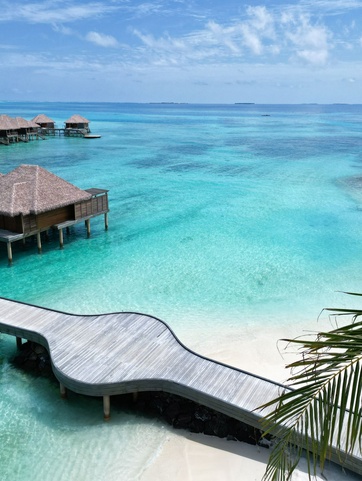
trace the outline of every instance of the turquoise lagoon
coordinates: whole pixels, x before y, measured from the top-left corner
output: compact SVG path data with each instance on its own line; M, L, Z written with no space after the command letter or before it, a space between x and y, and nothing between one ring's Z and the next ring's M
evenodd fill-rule
M105 232L102 218L92 220L92 238L86 239L84 227L79 225L65 237L65 250L59 250L57 237L44 244L41 256L36 253L36 243L14 246L14 265L8 268L5 244L0 246L0 296L76 313L95 313L117 311L139 311L159 317L168 323L182 341L184 334L199 336L202 330L215 334L229 328L241 330L246 326L279 326L316 319L322 307L356 305L356 299L342 295L339 291L362 291L362 251L362 105L302 105L298 106L250 105L203 105L64 103L6 103L1 104L2 113L29 119L40 113L48 114L60 128L70 115L78 113L90 119L92 132L103 135L100 139L89 140L58 137L0 148L0 172L6 173L22 163L39 165L82 188L97 187L109 189L110 209L109 230ZM114 410L111 424L103 424L99 400L71 395L68 403L60 400L57 386L44 379L36 379L14 369L8 362L15 349L14 338L0 334L0 480L20 481L28 479L61 480L137 480L161 448L168 429L155 420L135 416L126 410Z

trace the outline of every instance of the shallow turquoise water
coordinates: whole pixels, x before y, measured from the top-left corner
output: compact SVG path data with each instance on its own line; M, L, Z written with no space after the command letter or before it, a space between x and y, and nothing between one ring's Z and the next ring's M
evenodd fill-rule
M22 104L2 103L3 113L31 118L44 112L60 125L74 112L90 118L92 132L102 134L102 139L93 140L57 138L0 148L0 172L6 173L21 163L38 164L82 188L97 187L109 189L110 207L109 230L105 233L102 218L92 220L92 237L86 240L84 227L79 225L66 237L64 250L59 250L57 237L43 245L43 254L37 255L35 242L14 247L14 266L7 267L6 245L0 245L0 295L61 310L84 313L136 310L157 316L168 322L182 340L182 333L204 326L217 332L229 326L242 329L245 324L272 325L316 319L322 307L352 303L336 291L357 291L361 290L362 254L361 231L362 214L358 180L362 165L362 106L263 106L245 105L223 106L95 104ZM75 397L71 403L61 403L56 387L43 380L34 380L13 370L6 361L15 348L10 337L0 336L0 405L2 417L0 464L14 481L29 479L29 473L40 472L39 479L50 479L47 469L52 470L52 479L90 479L87 473L96 473L92 479L137 479L143 464L153 457L164 437L162 426L155 422L137 419L126 413L117 413L111 427L102 425L98 401ZM96 451L108 467L103 472L93 460ZM46 451L49 463L40 465L39 459Z

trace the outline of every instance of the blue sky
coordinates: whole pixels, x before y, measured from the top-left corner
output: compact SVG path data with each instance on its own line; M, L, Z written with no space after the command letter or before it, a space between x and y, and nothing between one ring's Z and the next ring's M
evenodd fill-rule
M0 100L155 102L225 103L244 102L267 103L362 103L362 0L303 0L291 2L280 0L266 2L234 0L110 0L91 1L45 0L36 2L27 0L0 0Z

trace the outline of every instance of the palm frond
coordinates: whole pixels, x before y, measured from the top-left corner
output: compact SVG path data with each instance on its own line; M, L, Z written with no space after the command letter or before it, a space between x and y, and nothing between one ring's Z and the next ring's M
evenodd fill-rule
M267 413L262 421L262 426L266 434L274 434L277 440L272 452L263 480L268 481L284 481L289 479L305 449L307 453L309 475L315 475L317 463L323 469L326 460L339 455L342 466L346 454L361 448L362 418L361 396L362 392L362 322L352 322L351 324L326 332L319 333L315 340L289 339L283 340L301 347L302 358L288 365L293 374L288 380L288 386L294 389L288 389L277 398L260 407ZM343 315L347 312L355 321L362 311L334 309L335 315Z

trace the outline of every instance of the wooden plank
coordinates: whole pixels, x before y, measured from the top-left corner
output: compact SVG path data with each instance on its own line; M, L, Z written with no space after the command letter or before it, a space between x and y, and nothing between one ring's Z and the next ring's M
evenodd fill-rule
M46 347L50 354L54 373L63 387L85 395L106 397L111 395L143 391L166 391L193 400L260 429L261 413L257 412L256 408L267 401L275 398L286 387L279 384L233 367L202 357L183 346L164 322L150 316L136 313L116 313L97 315L78 315L60 312L0 298L0 332L35 341ZM338 457L338 450L332 445L332 460L362 475L362 453L357 448L342 461Z

